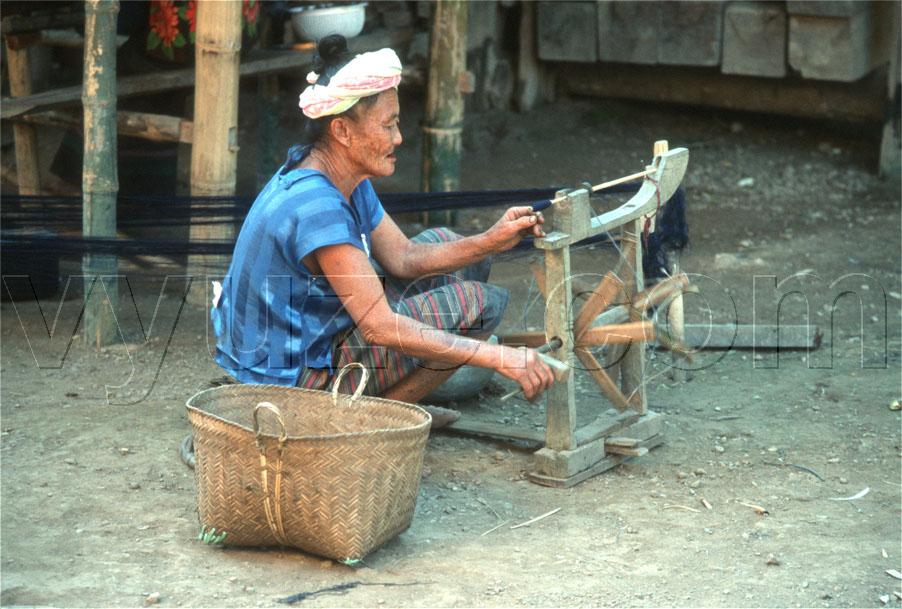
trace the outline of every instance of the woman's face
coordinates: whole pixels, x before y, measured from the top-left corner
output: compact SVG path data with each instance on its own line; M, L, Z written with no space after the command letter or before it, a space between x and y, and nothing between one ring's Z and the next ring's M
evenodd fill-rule
M373 177L383 177L392 175L395 170L396 157L393 150L403 142L399 127L399 104L397 90L391 89L379 93L376 101L372 105L362 106L358 109L354 119L350 121L350 141L349 152L354 163L362 174Z

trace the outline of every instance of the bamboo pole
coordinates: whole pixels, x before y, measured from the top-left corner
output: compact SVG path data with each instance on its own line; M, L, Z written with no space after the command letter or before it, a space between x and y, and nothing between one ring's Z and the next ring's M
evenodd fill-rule
M19 195L40 195L40 182L38 158L38 148L36 128L32 125L17 123L13 127L16 164ZM10 92L13 98L32 95L32 83L28 55L28 47L34 36L22 36L6 35L5 44Z
M119 0L85 0L85 41L82 103L84 108L84 154L82 184L83 196L83 236L88 237L116 237L116 199L118 191L116 125L117 112L116 73L116 27L119 8ZM115 255L86 254L83 258L82 267L85 284L84 336L87 343L99 347L118 339L118 261Z
M430 64L427 89L426 112L423 128L422 169L422 190L426 192L440 192L458 190L460 183L461 134L464 115L464 103L461 84L466 75L467 2L459 0L440 0L433 6L433 19L430 44ZM446 213L444 221L453 224L453 214ZM428 212L423 215L424 224L429 222Z
M241 39L241 3L236 1L200 0L197 4L195 91L193 142L191 158L191 196L215 196L235 194L238 144L238 92ZM206 274L223 271L224 262L223 256L191 256L189 260L189 274L196 282L191 292L191 301L196 304L206 305ZM235 234L232 225L223 224L190 225L190 240L231 240Z

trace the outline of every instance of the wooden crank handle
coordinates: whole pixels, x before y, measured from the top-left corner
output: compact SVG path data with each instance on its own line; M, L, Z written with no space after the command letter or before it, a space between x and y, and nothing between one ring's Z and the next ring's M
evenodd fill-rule
M560 381L567 378L570 373L570 366L550 356L543 353L539 353L539 358L551 368L556 380Z

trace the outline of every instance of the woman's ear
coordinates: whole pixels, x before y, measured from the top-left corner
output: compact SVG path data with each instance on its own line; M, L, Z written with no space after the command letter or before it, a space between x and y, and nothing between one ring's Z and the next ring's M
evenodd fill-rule
M351 123L347 118L342 116L334 119L330 122L329 127L332 136L335 141L347 147L350 147L353 137L352 131L354 126Z

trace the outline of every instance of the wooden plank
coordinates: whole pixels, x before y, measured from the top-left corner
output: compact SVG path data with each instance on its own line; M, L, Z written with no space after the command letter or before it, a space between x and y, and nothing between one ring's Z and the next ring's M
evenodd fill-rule
M585 371L588 372L604 395L613 405L618 410L622 412L629 408L629 403L616 384L607 373L603 367L591 353L587 349L576 347L575 354L582 364Z
M660 3L658 17L658 36L657 55L658 63L670 65L715 66L720 64L723 22L723 2L718 0L710 1L690 1Z
M17 124L13 127L18 188L20 195L36 195L41 194L37 134L35 127L31 125ZM29 61L29 51L27 45L19 45L13 36L5 36L5 45L8 73L8 78L11 95L15 98L28 97L32 92L32 82Z
M628 2L604 0L598 3L598 60L608 62L618 62L636 64L657 64L657 47L659 2Z
M859 12L847 17L822 17L802 15L791 15L789 21L788 61L790 66L797 71L805 78L834 81L854 82L870 72L872 66L870 58L871 21L869 12Z
M722 72L728 74L735 74L776 78L783 78L786 74L786 60L787 21L785 7L780 4L756 2L736 2L727 6L724 18Z
M549 290L545 315L545 331L548 336L561 338L562 346L551 354L572 367L573 347L570 323L571 297L570 278L571 274L569 248L545 252L545 283ZM575 446L574 432L576 419L575 396L575 380L572 374L557 382L546 392L546 446L556 450L568 450Z
M618 446L619 447L632 448L638 446L639 440L635 438L618 436L619 437L609 437L605 439L606 451L608 447Z
M466 434L509 440L524 441L540 445L544 443L544 433L540 430L520 428L506 424L500 424L473 420L463 415L461 418L440 429Z
M610 435L638 422L642 415L637 414L633 411L619 412L613 409L610 409L599 415L592 423L590 423L576 430L577 445L582 445ZM657 413L649 412L647 416Z
M577 95L590 95L618 99L632 99L692 105L811 118L878 123L884 120L886 77L875 72L851 86L845 83L799 79L777 79L747 76L727 75L696 67L626 65L610 63L600 63L589 66L574 63L557 65L557 78L562 92Z
M605 446L605 450L607 454L612 454L637 457L642 456L648 453L648 448L641 446L629 447L617 445L609 445L606 441Z
M540 59L548 61L562 61L593 62L597 61L597 14L595 1L542 1L538 3L537 22L538 54Z
M117 82L118 98L122 98L193 87L195 83L195 69L189 68L121 78ZM288 51L259 51L251 53L251 57L260 57L243 62L239 68L240 77L306 69L312 61L315 51L312 45L308 49ZM7 119L29 112L49 109L81 103L81 85L29 95L21 98L3 98L0 107L0 118ZM387 46L396 47L407 43L413 35L413 29L387 31L383 30L350 39L348 45L351 52L361 52Z
M801 324L796 325L786 324L781 325L721 324L714 325L702 324L685 324L685 344L690 347L702 349L742 349L746 348L763 349L816 349L821 346L823 335L818 326Z

